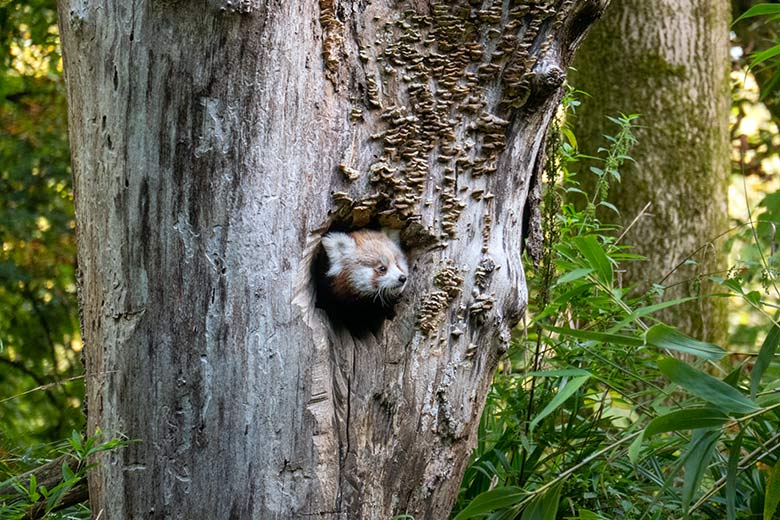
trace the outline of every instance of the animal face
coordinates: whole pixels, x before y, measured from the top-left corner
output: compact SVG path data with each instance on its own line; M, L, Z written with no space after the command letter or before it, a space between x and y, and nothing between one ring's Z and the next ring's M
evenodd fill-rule
M323 243L330 265L327 276L332 279L334 287L337 291L347 297L351 294L357 299L373 299L386 304L399 297L405 287L408 277L408 266L405 256L398 245L384 233L371 230L361 230L350 233L333 232L323 237Z
M354 266L350 272L350 280L357 291L362 294L377 297L380 301L385 302L389 299L395 299L400 295L406 285L408 269L405 258L368 252L355 258Z

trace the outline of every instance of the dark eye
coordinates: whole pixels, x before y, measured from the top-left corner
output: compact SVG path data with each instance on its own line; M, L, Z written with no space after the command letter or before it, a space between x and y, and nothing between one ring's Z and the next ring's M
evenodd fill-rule
M383 265L378 267L378 271L383 274L387 272L387 267Z

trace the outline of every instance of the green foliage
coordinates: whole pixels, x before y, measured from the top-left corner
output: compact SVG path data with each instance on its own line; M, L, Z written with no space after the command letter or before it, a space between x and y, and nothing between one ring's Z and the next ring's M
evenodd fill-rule
M20 3L0 0L0 128L0 213L0 418L0 453L63 438L73 429L80 429L83 422L81 407L83 388L79 350L81 346L76 305L74 219L67 136L65 97L60 61L55 2L50 0Z
M761 16L768 16L767 23L776 23L780 18L780 5L764 3L753 6L735 20L734 24L746 19ZM749 68L751 69L756 67L780 56L780 43L754 53ZM780 72L777 68L777 62L771 64L775 70L774 75L777 77ZM775 78L775 84L779 79Z
M778 466L773 449L780 446L776 428L779 403L775 390L780 374L774 357L780 337L776 318L769 316L770 329L750 376L722 347L691 338L652 317L657 311L692 299L660 301L661 291L637 295L619 282L624 263L642 261L620 242L625 231L600 221L596 214L611 181L620 180L620 166L629 159L636 116L622 116L611 120L618 130L596 154L604 166L588 171L598 176L597 193L589 196L580 189L573 167L585 156L576 150L576 139L568 128L554 129L549 137L544 203L545 249L539 268L529 276L531 322L526 336L515 340L495 379L479 428L479 442L464 477L455 512L457 520L469 518L747 518L775 508L779 494L775 478L764 469ZM738 277L718 281L733 295L751 301L767 315L761 296L746 288ZM564 101L569 113L577 106L570 94Z
M42 507L44 511L37 517L49 520L62 520L89 519L91 514L88 505L81 503L72 505L63 504L63 500L70 491L84 480L89 469L96 465L90 462L97 454L124 448L129 442L115 437L101 443L102 434L98 432L95 436L84 439L74 430L68 439L48 447L47 452L51 457L50 461L60 461L61 478L57 484L49 489L37 480L36 474L19 475L19 465L7 466L0 470L0 518L7 520L25 519L32 507ZM14 490L13 494L1 490ZM37 464L46 460L38 459Z
M734 161L734 173L739 174L759 174L765 179L775 169L774 164L780 150L780 143L777 138L777 126L780 121L780 60L777 55L780 50L780 26L777 22L779 4L776 0L772 3L758 3L754 0L741 0L736 2L734 15L738 18L732 25L734 48L740 50L734 58L732 78L735 84L732 102L732 137L736 153L732 154Z

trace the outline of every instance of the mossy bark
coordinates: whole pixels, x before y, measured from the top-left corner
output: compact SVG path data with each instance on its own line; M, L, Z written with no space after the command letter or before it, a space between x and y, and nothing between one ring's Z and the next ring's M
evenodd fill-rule
M624 285L637 284L644 291L656 282L667 286L666 299L709 294L713 289L707 275L724 270L723 241L714 238L728 229L727 190L729 167L728 113L729 109L728 54L729 4L718 0L614 0L585 42L573 66L572 85L589 93L578 110L574 124L579 142L591 151L607 145L601 136L615 131L605 116L627 113L641 113L638 144L630 153L636 162L625 164L621 183L611 186L609 198L621 211L620 222L628 226L649 202L650 210L636 222L623 241L647 257L647 261L632 264L623 278ZM722 343L727 335L726 300L706 296L656 315L696 337ZM581 180L591 175L582 171Z

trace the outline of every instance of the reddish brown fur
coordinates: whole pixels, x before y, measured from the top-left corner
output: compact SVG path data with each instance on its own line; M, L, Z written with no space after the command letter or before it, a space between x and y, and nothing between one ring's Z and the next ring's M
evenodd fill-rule
M331 285L334 296L344 300L355 300L367 297L356 292L349 277L351 268L360 265L365 265L377 267L383 262L390 263L396 260L396 253L389 238L383 232L362 229L349 233L356 243L355 255L347 262L343 262L343 267L339 273L333 277ZM374 278L379 276L375 271Z
M352 300L359 299L361 296L355 293L350 281L348 271L343 268L339 273L339 274L332 278L331 288L333 293L333 296L341 300Z

